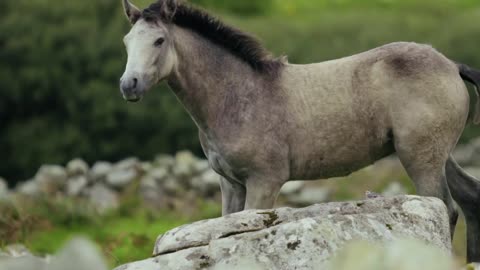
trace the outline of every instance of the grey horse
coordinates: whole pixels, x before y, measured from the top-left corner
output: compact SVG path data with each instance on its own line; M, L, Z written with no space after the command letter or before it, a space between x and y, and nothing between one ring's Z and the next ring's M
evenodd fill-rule
M125 99L132 102L139 101L149 89L165 79L199 128L200 141L211 166L221 177L223 215L249 209L272 208L283 183L295 179L309 180L345 176L391 154L396 153L416 187L418 195L438 197L446 203L453 233L458 215L453 198L465 213L468 229L468 260L480 262L480 182L462 170L451 155L469 118L469 95L463 79L476 85L480 85L480 73L464 65L453 62L430 46L403 42L389 44L363 53L336 60L306 65L289 64L284 58L275 59L252 37L221 22L204 11L183 2L171 0L160 0L141 11L127 0L123 0L126 15L133 26L124 39L128 55L126 70L121 79L121 91ZM480 122L480 106L478 102L472 117L475 123Z

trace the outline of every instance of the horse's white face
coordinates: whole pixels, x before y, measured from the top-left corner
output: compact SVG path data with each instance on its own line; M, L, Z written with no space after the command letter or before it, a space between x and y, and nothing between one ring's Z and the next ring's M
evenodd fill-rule
M167 26L160 22L148 22L140 18L140 11L131 5L130 10L126 10L127 15L133 24L130 32L125 36L124 41L128 56L126 69L120 81L120 87L123 97L128 101L135 102L141 100L145 93L152 87L170 75L177 61L176 53L174 49L173 41L169 33ZM131 12L138 12L133 16L128 14Z

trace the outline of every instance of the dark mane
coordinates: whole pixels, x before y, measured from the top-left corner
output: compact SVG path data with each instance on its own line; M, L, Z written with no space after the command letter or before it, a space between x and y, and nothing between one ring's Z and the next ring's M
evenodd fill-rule
M168 0L159 0L142 11L142 18L148 21L161 20L168 23L173 23L179 26L193 30L204 37L221 46L247 63L254 69L263 73L276 74L280 68L284 66L284 61L280 59L274 59L268 51L262 46L258 40L247 34L233 27L229 26L202 10L182 1Z

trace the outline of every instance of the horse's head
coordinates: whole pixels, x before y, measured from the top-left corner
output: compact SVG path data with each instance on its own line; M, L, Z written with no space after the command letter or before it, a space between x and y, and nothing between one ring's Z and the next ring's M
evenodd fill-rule
M176 2L173 0L161 0L154 4L148 9L142 12L127 0L122 0L126 15L132 25L130 32L125 36L124 41L127 50L128 58L125 72L120 80L120 87L123 97L128 101L136 102L140 100L149 89L170 75L176 64L177 60L173 39L170 33L170 23L175 12Z

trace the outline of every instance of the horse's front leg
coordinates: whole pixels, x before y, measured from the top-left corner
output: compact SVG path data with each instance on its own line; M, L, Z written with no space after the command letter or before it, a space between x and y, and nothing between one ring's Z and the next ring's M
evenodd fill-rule
M247 190L245 209L271 209L273 208L279 193L284 182L274 178L270 177L259 177L257 178L251 178L247 180L246 185L246 192Z
M222 216L242 211L244 210L245 203L246 197L246 188L242 185L233 181L230 181L223 177L222 176L220 180L220 184L222 195Z

